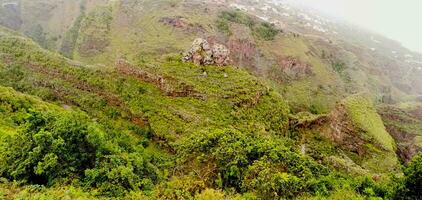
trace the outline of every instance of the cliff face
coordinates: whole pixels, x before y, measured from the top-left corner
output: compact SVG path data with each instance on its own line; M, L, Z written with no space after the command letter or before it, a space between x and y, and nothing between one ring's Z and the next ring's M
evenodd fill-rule
M397 142L398 148L398 154L404 162L408 162L416 155L422 151L422 145L421 141L422 137L422 112L421 105L417 104L403 104L401 105L383 105L378 108L379 112L382 117L388 131Z

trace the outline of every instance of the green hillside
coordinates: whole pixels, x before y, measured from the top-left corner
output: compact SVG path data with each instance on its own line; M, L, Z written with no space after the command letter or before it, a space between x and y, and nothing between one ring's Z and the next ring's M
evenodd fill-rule
M0 199L231 199L407 199L417 199L421 167L421 119L417 88L401 89L407 85L418 82L417 75L392 83L391 72L379 73L383 57L365 57L357 43L327 41L319 36L290 26L278 26L251 12L232 8L228 2L211 1L147 0L143 1L129 0L56 1L0 0L0 149ZM189 50L195 38L204 38L210 45L221 44L228 49L232 63L228 66L196 65L190 62L183 62L181 53Z
M336 168L319 164L311 157L301 154L297 142L289 129L289 108L281 96L244 70L231 67L220 68L215 66L201 67L179 62L179 58L168 58L164 63L135 65L123 60L107 67L91 65L85 66L44 50L33 42L13 32L2 31L0 40L2 64L1 71L1 83L18 91L37 96L41 99L20 94L11 89L2 89L2 111L6 117L2 121L2 133L3 163L15 162L2 167L1 173L5 180L15 180L19 186L37 184L46 185L36 191L25 187L14 190L11 182L5 181L5 194L10 197L40 192L44 195L55 195L66 184L78 195L84 195L83 191L96 190L96 197L122 197L128 195L143 195L155 198L191 198L207 188L223 191L212 191L228 196L247 191L245 198L249 195L259 198L290 197L301 195L334 195L336 190L349 190L353 193L353 187L343 188L343 182L353 182L354 178L336 173ZM328 189L324 180L332 178L340 180L339 184L333 183ZM24 147L28 153L18 154ZM25 137L38 138L29 142ZM58 164L69 163L67 167ZM288 189L283 184L292 185ZM77 162L69 161L78 158ZM157 82L156 77L163 81Z

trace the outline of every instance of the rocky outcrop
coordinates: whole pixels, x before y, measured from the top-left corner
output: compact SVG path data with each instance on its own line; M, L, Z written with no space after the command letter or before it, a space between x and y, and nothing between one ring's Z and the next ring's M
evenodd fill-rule
M226 66L230 64L231 60L229 56L231 51L225 46L217 43L211 46L207 40L200 38L196 38L193 43L190 50L183 54L182 60L185 62L192 62L197 65L209 65Z
M356 153L360 156L364 155L366 152L365 146L366 142L365 140L361 138L358 128L354 124L351 120L348 114L344 105L340 104L336 108L329 116L330 134L329 138L344 149L348 151Z

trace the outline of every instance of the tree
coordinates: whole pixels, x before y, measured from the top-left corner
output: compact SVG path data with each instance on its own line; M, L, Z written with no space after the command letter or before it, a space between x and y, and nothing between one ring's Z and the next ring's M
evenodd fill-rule
M0 174L13 180L28 182L38 184L51 184L58 178L62 178L69 177L73 175L82 175L85 169L93 167L95 163L96 153L95 146L88 141L89 125L85 116L77 112L63 112L59 115L48 112L44 113L30 109L22 121L15 123L20 123L21 131L16 134L6 137L0 142L2 151L0 157Z
M397 199L422 199L422 154L418 154L420 155L415 156L412 160L407 166L404 170L405 177L404 178L403 185L399 188L397 193L396 196Z

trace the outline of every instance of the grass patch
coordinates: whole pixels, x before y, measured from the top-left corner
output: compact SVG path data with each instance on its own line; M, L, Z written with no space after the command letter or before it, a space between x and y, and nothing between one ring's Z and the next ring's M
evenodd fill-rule
M255 20L251 17L243 12L238 10L233 10L235 11L224 11L220 14L219 18L230 22L241 24L245 25L251 28L256 24Z
M227 35L231 35L230 23L234 23L241 24L246 26L252 30L254 36L265 41L273 41L280 31L272 24L267 22L260 22L256 19L239 10L235 10L233 11L223 11L218 17L216 23L218 30L222 32Z
M370 141L372 140L386 150L393 152L395 151L395 143L393 139L386 130L382 120L378 114L372 102L368 99L359 95L354 95L347 98L344 103L349 114L355 125L363 131L364 137Z
M270 23L266 22L261 22L260 24L253 29L255 35L264 40L269 41L274 40L280 31L281 30L276 29L274 25Z

